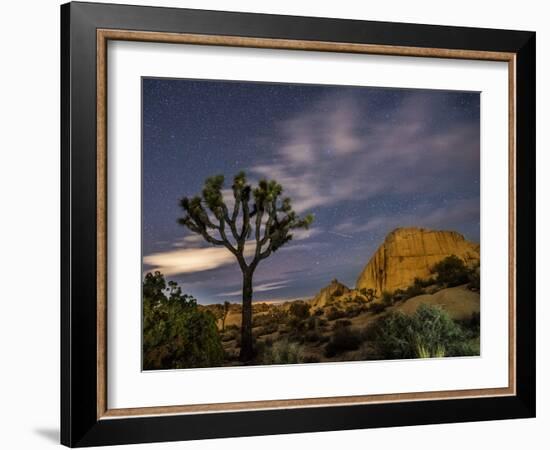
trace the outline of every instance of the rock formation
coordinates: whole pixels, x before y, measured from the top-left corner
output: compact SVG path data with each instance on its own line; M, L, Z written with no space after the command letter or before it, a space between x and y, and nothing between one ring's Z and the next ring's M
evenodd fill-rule
M330 303L336 298L340 297L352 291L349 288L341 283L335 278L329 285L324 288L315 296L311 302L312 308L322 308L326 306Z
M430 269L438 262L450 255L455 255L460 258L469 266L479 261L480 255L479 245L466 240L463 235L453 231L438 231L419 228L398 228L387 235L384 242L374 254L358 278L356 289L374 289L378 297L384 291L393 291L406 288L412 284L415 278L425 279L431 277Z

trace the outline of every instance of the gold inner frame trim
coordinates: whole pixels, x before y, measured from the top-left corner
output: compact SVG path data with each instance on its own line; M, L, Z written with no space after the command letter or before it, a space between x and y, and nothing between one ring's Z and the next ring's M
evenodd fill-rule
M97 36L97 178L97 356L97 419L114 419L122 417L229 412L233 411L335 406L413 401L505 396L516 395L516 300L515 296L516 276L515 254L516 250L515 221L516 198L515 145L516 115L516 53L452 49L397 46L333 42L258 38L232 36L171 33L107 29L97 29ZM480 389L331 397L202 404L109 409L107 403L107 215L107 46L109 40L240 47L385 55L499 61L508 63L509 83L509 226L509 298L508 387Z

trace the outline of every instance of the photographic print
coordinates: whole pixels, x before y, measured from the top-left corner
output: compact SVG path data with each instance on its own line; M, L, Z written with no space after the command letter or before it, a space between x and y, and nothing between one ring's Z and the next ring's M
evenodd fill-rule
M480 356L480 92L161 78L142 78L142 370L154 370L427 358Z

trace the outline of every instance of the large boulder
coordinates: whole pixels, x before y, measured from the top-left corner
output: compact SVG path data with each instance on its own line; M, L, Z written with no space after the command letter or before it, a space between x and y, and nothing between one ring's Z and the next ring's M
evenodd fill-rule
M415 228L398 228L387 235L384 242L377 250L359 276L356 287L360 289L373 289L378 297L384 291L392 292L398 289L405 289L413 283L415 278L425 279L431 276L431 269L436 263L449 256L455 255L471 266L479 262L480 254L479 244L468 241L459 233L452 231L438 231L413 227Z

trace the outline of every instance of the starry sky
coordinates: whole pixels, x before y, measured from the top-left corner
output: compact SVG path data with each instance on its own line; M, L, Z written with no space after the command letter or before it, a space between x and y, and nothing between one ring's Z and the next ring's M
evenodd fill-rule
M468 239L479 243L480 221L480 95L476 92L199 80L142 78L142 237L143 271L159 270L204 304L240 300L242 275L234 257L224 247L213 247L176 222L184 214L178 205L179 198L200 193L205 178L217 174L225 175L228 189L235 174L243 169L252 183L264 178L277 180L284 187L284 195L292 198L295 211L302 215L313 213L316 219L309 231L299 230L292 241L260 264L254 276L254 300L278 300L311 297L335 278L353 288L359 274L387 233L398 227L410 226L459 231Z

